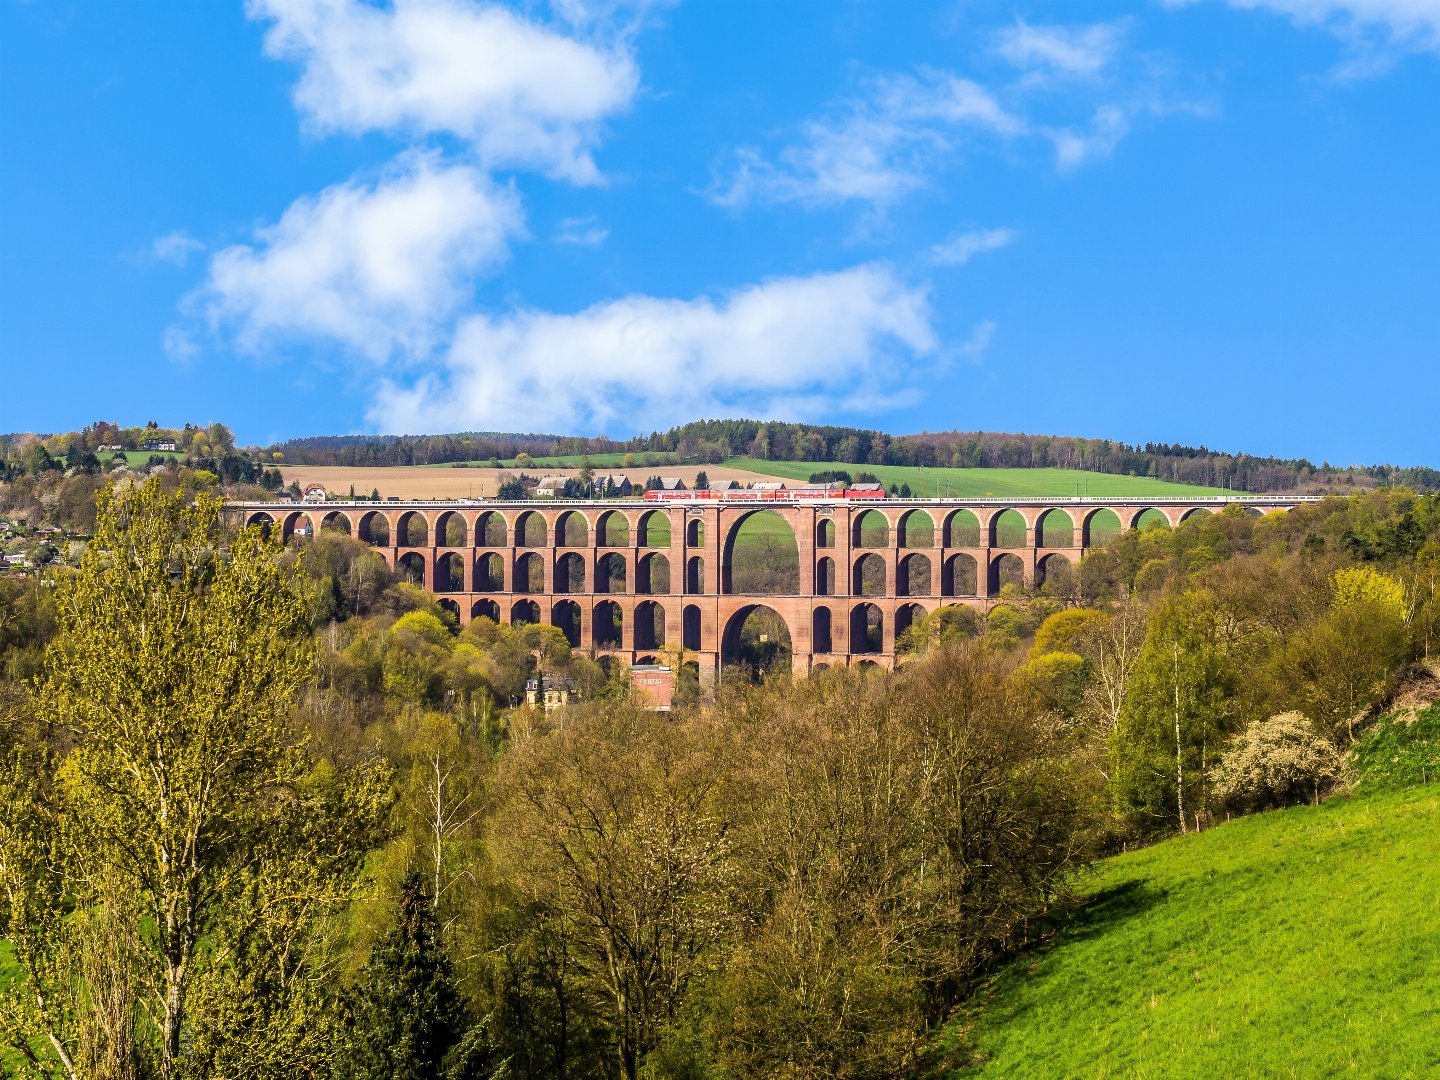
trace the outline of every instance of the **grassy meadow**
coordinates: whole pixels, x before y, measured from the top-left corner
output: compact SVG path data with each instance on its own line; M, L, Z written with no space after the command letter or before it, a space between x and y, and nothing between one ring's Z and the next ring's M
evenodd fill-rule
M767 461L749 458L730 458L724 463L727 467L763 473L788 480L806 481L812 473L838 469L873 473L886 485L909 484L915 497L948 497L969 498L992 497L1077 496L1129 498L1209 496L1232 494L1222 489L1178 484L1146 477L1121 476L1077 470L1051 469L922 468L905 466L877 466L814 462Z

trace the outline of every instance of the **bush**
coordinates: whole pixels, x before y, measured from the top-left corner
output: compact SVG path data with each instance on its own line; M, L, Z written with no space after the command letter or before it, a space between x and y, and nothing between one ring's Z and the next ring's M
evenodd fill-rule
M1433 781L1440 776L1440 703L1415 712L1405 711L1383 717L1351 750L1347 763L1356 787L1364 789L1406 787Z
M1287 806L1308 797L1318 802L1321 792L1334 784L1341 772L1341 758L1327 739L1316 731L1310 720L1298 712L1287 712L1254 722L1239 736L1222 758L1216 776L1214 792L1226 804L1245 809L1259 809Z

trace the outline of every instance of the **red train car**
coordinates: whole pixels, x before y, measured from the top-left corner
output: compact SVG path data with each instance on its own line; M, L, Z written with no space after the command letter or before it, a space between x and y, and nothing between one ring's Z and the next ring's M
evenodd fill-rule
M883 487L876 486L872 488L819 488L760 490L749 489L682 491L649 490L645 492L643 498L650 501L683 502L713 502L740 503L789 502L823 500L883 499L888 496Z

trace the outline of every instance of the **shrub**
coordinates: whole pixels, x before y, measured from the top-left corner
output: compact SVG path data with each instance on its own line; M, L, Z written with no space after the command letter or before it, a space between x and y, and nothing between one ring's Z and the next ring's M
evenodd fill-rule
M1217 771L1214 789L1216 796L1229 805L1247 809L1259 809L1289 805L1308 797L1318 801L1321 791L1330 787L1340 775L1342 760L1329 741L1316 731L1309 719L1297 712L1286 712L1250 724L1223 756Z

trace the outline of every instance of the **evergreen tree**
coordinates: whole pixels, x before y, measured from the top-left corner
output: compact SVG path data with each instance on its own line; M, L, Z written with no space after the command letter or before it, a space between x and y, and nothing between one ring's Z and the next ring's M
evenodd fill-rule
M447 1053L460 1042L464 1025L462 1005L453 980L452 967L439 940L436 917L421 874L412 870L401 884L397 925L376 944L350 1005L351 1045L347 1075L354 1080L428 1080L440 1077Z
M694 484L694 490L708 490L710 485L706 472L702 470L697 473Z

